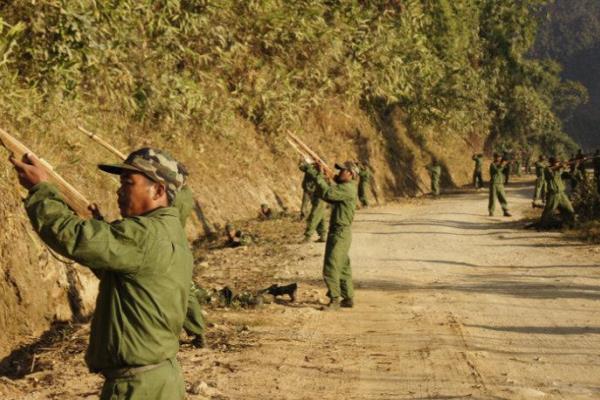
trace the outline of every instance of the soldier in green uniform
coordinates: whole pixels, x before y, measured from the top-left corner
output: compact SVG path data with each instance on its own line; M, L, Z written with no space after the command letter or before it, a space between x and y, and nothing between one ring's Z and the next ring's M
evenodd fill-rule
M89 344L85 358L90 371L102 373L106 379L101 392L101 400L122 400L184 399L185 391L183 377L175 356L179 347L179 335L185 318L192 275L193 259L177 209L170 205L183 184L183 177L179 172L178 163L164 152L145 148L134 152L121 164L98 166L104 171L120 175L121 185L118 191L118 203L123 219L112 223L98 220L83 220L73 213L34 156L26 156L23 161L10 158L19 175L20 181L30 192L24 204L33 227L45 243L58 253L91 269L100 280L99 291L91 327Z
M483 187L484 183L483 182L482 169L483 171L483 154L476 154L472 156L472 160L476 163L475 164L473 175L473 184L475 188L475 189L479 189Z
M240 230L237 230L232 223L227 223L225 227L225 231L226 241L225 246L233 248L245 246L249 246L252 242L252 238L247 234Z
M534 207L541 203L545 203L546 191L546 181L544 177L545 161L545 155L540 155L537 162L535 164L535 170L536 178L535 187L532 206Z
M206 344L205 336L206 324L202 311L201 301L206 295L205 291L192 280L190 287L190 293L188 299L188 306L186 314L186 318L183 325L184 330L188 336L192 337L192 346L199 348L203 348ZM175 196L172 206L179 211L180 221L184 228L193 210L194 204L193 194L191 188L184 183L184 185ZM187 179L187 171L182 167L179 172Z
M577 154L572 157L569 161L569 169L568 173L570 186L570 192L574 193L581 182L582 183L585 179L585 167L584 165L585 157L580 149Z
M315 165L306 164L305 172L315 188L311 194L311 209L307 221L303 242L308 244L316 230L319 236L318 242L326 242L327 232L327 227L325 215L326 213L327 205L316 192L317 186L318 186L315 180L309 172L310 167Z
M311 209L312 199L312 195L316 188L314 181L306 172L306 170L309 164L303 161L300 162L299 168L304 174L301 187L302 185L303 192L302 201L300 211L300 220L302 220L308 215L307 210Z
M506 178L506 170L510 164L497 153L493 154L494 159L490 166L490 177L489 198L488 209L490 217L494 215L496 198L497 198L503 210L503 215L508 217L512 216L509 212L504 187L504 181Z
M336 184L329 184L324 175L324 167L319 164L309 167L307 171L315 180L317 184L317 194L325 201L331 204L333 209L331 214L324 259L323 274L324 280L328 290L327 295L330 299L329 308L336 309L340 307L353 307L354 292L353 288L351 264L349 254L352 239L351 228L356 207L357 191L356 180L359 170L353 162L348 161L342 164L336 164L336 168L341 171L334 178Z
M206 330L206 322L202 313L202 308L201 304L202 300L206 298L207 294L205 290L197 285L193 280L190 286L190 291L188 299L188 304L185 322L184 320L183 328L187 335L193 338L191 344L197 348L204 348L206 344L205 334Z
M258 216L259 221L260 220L270 220L275 219L279 217L279 213L275 211L265 203L264 203L262 204L261 204Z
M437 159L433 159L431 164L427 166L428 172L429 170L431 181L431 191L434 197L440 196L440 179L442 171L441 166Z
M544 228L552 226L552 221L553 215L557 209L560 211L562 219L568 223L574 222L575 216L575 212L571 203L565 192L565 185L562 178L563 166L554 156L549 158L550 165L544 169L544 174L547 184L547 201L540 222L540 226Z
M363 162L360 166L359 172L358 189L358 197L362 207L369 207L369 202L367 193L368 191L371 178L371 173L367 163Z

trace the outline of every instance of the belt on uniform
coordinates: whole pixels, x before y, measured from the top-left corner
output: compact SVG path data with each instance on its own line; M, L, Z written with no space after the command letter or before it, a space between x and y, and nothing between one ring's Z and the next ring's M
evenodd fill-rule
M112 369L105 369L99 372L108 380L114 379L125 378L133 377L141 373L156 369L162 366L169 364L172 360L168 359L159 363L133 367L127 367Z

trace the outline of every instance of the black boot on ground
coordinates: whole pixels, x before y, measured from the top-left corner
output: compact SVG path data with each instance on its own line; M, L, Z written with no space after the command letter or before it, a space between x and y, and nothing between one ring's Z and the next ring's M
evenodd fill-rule
M191 343L193 347L198 348L205 348L206 346L206 340L204 335L196 335L194 339L193 339Z
M353 308L354 306L353 299L343 299L340 304L341 307L346 308Z

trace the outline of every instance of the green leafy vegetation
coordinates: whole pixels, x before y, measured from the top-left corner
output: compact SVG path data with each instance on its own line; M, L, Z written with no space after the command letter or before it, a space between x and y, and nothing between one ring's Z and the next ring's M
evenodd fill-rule
M537 31L535 14L545 2L541 0L400 0L348 1L334 0L266 1L200 0L131 0L115 1L21 0L0 6L0 106L6 119L17 126L42 118L55 118L53 114L78 116L96 125L107 115L176 138L185 135L227 135L232 121L239 119L250 122L260 131L273 135L290 128L300 129L305 116L333 100L373 110L401 107L414 131L430 126L464 137L473 133L488 136L488 146L499 140L545 147L544 151L563 152L575 146L563 132L556 112L569 113L583 95L583 90L572 82L561 82L557 65L525 58Z

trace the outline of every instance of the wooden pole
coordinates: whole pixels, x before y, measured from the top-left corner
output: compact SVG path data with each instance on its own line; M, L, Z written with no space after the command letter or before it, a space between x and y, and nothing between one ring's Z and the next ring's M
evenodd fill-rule
M326 175L333 175L333 171L319 156L316 152L315 152L303 142L294 134L288 131L288 135L291 140L298 146L296 146L288 140L293 147L299 147L302 151L316 162L317 162L324 166L326 170Z
M56 185L63 196L66 202L77 214L83 218L92 218L91 210L89 210L90 202L68 182L64 178L54 171L53 167L46 161L38 157L42 166L47 173L50 181ZM4 130L0 128L0 143L19 160L23 159L25 154L34 154L32 151L14 137Z
M120 159L124 160L128 157L126 155L97 135L87 130L81 126L77 126L78 131L79 130L91 139L95 141L99 144L104 147L111 152L119 157Z

